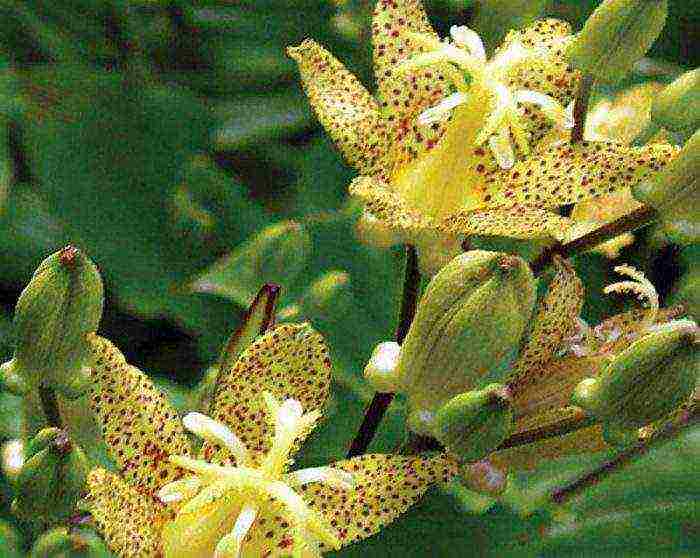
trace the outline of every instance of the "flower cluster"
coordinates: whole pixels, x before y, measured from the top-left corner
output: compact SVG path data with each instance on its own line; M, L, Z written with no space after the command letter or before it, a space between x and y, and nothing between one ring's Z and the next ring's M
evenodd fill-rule
M569 66L565 52L571 38L569 25L556 19L539 20L526 29L510 32L490 61L477 34L466 27L452 27L450 42L438 39L419 0L379 0L373 15L372 26L375 74L378 90L376 99L332 54L310 39L288 51L299 65L302 82L312 107L348 162L362 174L350 185L350 192L363 200L370 215L417 244L425 236L498 235L520 238L545 237L567 240L572 222L557 213L558 207L608 194L641 181L667 164L678 150L669 144L652 144L636 148L609 141L568 141L572 105L581 77Z
M222 366L209 416L191 412L181 421L165 397L139 369L129 365L116 347L104 338L92 336L94 390L91 402L106 442L121 471L120 475L97 468L88 475L89 509L111 549L120 557L164 556L169 557L214 556L218 558L280 556L313 557L371 535L405 511L422 496L431 483L449 480L456 472L454 461L443 453L429 458L372 454L337 462L328 466L289 471L292 456L317 423L329 393L331 363L322 337L306 324L287 324L271 329L248 347L237 359ZM186 429L205 439L202 447L196 451L190 446Z

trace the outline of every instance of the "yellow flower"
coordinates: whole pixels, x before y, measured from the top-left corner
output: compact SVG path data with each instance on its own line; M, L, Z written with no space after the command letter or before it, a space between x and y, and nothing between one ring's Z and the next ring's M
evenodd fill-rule
M575 386L584 379L597 376L611 358L625 350L636 340L683 315L682 308L659 308L658 296L654 287L640 272L627 265L615 267L617 272L631 279L606 286L605 293L633 293L646 303L646 307L610 317L592 329L579 318L584 293L582 285L572 268L559 260L554 278L535 315L530 335L514 367L514 371L507 384L512 394L515 419L514 438L533 430L546 430L549 426L571 419L582 418L585 412L569 404ZM499 467L532 468L545 459L574 454L598 451L607 448L601 425L597 424L571 433L534 444L507 449L492 454L491 461ZM650 425L638 431L640 438L654 430Z
M415 243L427 233L448 236L479 234L523 238L550 237L563 240L572 222L556 213L558 207L603 195L639 182L666 164L678 150L664 143L635 148L612 142L572 142L560 139L571 126L571 106L580 78L563 57L570 39L570 26L555 19L542 20L525 29L510 32L491 60L487 60L480 37L466 27L452 27L451 41L441 41L432 28L419 0L378 0L372 22L375 74L378 87L377 99L331 54L310 39L288 51L299 65L303 86L317 115L349 163L362 174L350 185L350 192L363 200L370 214Z
M292 456L320 418L329 392L331 366L323 338L306 324L285 324L269 330L235 358L223 364L208 416L191 412L181 421L165 397L140 370L128 364L116 346L96 335L89 339L93 355L93 408L120 474L96 468L88 477L90 511L113 552L122 557L242 557L283 556L313 557L374 534L405 511L422 496L431 483L449 479L455 472L455 463L444 454L424 458L373 454L334 463L328 466L289 471ZM200 450L192 451L185 428L205 440Z

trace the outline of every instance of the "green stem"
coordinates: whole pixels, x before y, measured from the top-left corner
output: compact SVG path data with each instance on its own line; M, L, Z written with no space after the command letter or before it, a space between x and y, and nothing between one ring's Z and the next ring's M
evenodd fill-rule
M406 245L406 253L405 274L402 295L401 305L395 337L397 343L401 344L408 333L416 311L419 296L420 276L418 265L417 251L412 245ZM375 434L394 397L394 393L376 393L365 411L364 418L350 446L347 457L351 458L365 453Z

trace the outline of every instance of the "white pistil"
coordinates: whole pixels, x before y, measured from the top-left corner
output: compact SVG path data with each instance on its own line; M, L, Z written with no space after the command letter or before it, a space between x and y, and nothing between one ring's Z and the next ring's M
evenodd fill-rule
M480 37L476 32L465 26L452 26L450 29L450 35L455 44L468 50L470 54L484 62L486 61L486 54L483 42Z
M234 456L239 466L246 466L249 462L249 455L247 449L241 440L227 426L200 413L192 412L186 415L183 419L183 424L185 428L211 443L222 445L228 449Z
M315 467L298 470L291 473L286 476L287 483L293 486L301 486L307 484L316 482L325 484L329 486L346 490L350 490L354 488L355 484L353 475L345 470L328 467Z
M233 527L232 531L220 540L215 551L214 558L240 558L244 541L258 514L258 508L247 503L240 512Z
M454 108L466 102L468 98L466 94L459 92L450 95L445 98L436 105L424 111L419 115L417 120L418 124L424 126L443 121L447 119Z

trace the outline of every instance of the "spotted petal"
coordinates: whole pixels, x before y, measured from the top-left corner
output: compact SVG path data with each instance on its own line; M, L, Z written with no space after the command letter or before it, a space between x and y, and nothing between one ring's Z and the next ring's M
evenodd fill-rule
M510 207L518 205L552 208L608 194L624 187L632 186L644 180L661 169L677 155L678 148L665 144L654 144L636 148L627 147L621 144L602 142L582 142L573 144L568 143L550 146L543 152L518 162L509 170L496 170L485 179L491 187L484 200L487 207Z
M216 393L211 408L211 417L229 427L247 447L252 462L257 466L270 448L273 436L274 426L270 421L262 395L263 390L268 392L280 401L291 398L298 400L305 413L321 409L326 402L329 392L331 365L324 339L307 324L284 324L271 329L245 350L236 363L221 369ZM233 463L234 459L226 449L206 442L203 449L205 457L215 462ZM301 442L307 433L296 441Z
M416 232L433 227L433 222L428 216L409 206L401 196L390 189L389 185L381 180L370 177L362 176L354 179L349 188L350 193L361 199L365 204L366 209L373 215L391 228L403 231Z
M454 89L439 67L423 68L402 72L396 68L399 64L424 51L424 47L415 40L415 33L434 39L439 39L430 23L420 0L378 0L372 19L372 34L374 66L380 106L391 131L392 145L391 161L395 167L400 167L415 159L424 150L432 148L442 136L447 122L436 122L428 126L418 126L415 120L424 111L436 105L444 98L454 93Z
M550 211L530 207L516 206L506 209L494 209L463 211L458 212L444 220L439 227L442 231L452 234L481 235L488 236L505 236L513 238L530 239L541 239L552 238L558 240L565 239L572 222L568 219Z
M429 458L374 454L368 454L338 462L331 466L353 473L355 488L349 491L343 491L323 484L313 483L303 487L302 495L311 507L321 512L338 532L344 546L371 536L405 512L422 497L431 484L449 481L457 472L457 464L448 456L444 454Z
M302 79L302 83L311 105L318 118L340 150L347 161L361 173L376 174L382 170L387 148L387 135L385 122L374 99L356 77L352 74L331 54L313 40L308 39L298 46L288 49L288 53L298 64Z
M512 469L521 470L532 469L544 461L570 455L585 454L603 450L608 447L603 438L602 428L599 424L564 435L551 438L535 443L500 451L490 456L491 463L504 470ZM529 417L524 417L516 422L515 433L538 428L544 428L548 425L576 415L580 411L573 407L566 408L545 412Z
M583 285L570 264L561 258L555 258L554 263L556 271L548 290L538 306L527 341L514 366L514 372L508 383L516 399L522 391L533 389L538 392L536 384L540 383L540 375L552 370L545 366L563 346L567 338L573 337L577 327L577 320L583 304L584 292Z
M100 468L92 470L87 479L89 509L100 532L113 552L121 558L157 558L162 556L161 545L161 534L165 523L172 518L172 514L161 504L153 498L136 490L117 475Z
M188 439L176 412L164 394L154 386L150 379L137 368L128 364L119 349L106 339L93 335L90 339L93 362L92 376L94 383L91 401L91 406L102 429L103 437L125 480L145 492L154 493L162 486L181 476L182 471L167 460L170 454L188 455L190 450Z

